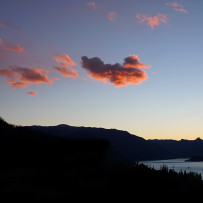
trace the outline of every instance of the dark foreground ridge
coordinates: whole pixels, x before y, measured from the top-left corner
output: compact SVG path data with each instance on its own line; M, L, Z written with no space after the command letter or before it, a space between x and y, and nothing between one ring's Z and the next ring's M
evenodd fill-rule
M74 199L74 201L79 200L91 200L95 201L102 200L117 200L124 199L128 202L134 200L162 200L166 198L170 200L178 199L183 200L191 198L194 201L203 198L203 185L201 175L194 173L176 172L168 169L164 166L159 170L155 170L137 162L133 163L127 162L112 161L105 156L110 146L109 140L90 137L85 139L79 138L75 139L71 138L67 139L62 136L55 136L47 134L43 132L26 127L13 126L0 119L0 150L1 154L0 183L0 198L10 200L25 199L28 203L32 200L53 200L57 201Z

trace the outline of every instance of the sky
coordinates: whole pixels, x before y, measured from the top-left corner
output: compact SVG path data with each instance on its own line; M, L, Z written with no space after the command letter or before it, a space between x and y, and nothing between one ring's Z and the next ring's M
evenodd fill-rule
M75 126L100 127L104 128L124 130L146 139L195 139L199 137L203 139L203 93L203 70L202 66L203 52L203 28L202 24L203 16L203 0L197 0L97 0L93 1L83 0L1 0L0 13L0 116L10 123L17 125L41 125L46 126L64 124Z

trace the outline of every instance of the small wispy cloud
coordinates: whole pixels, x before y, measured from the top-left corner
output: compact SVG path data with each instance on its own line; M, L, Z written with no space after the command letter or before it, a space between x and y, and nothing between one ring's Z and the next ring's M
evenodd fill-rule
M97 6L95 2L93 0L92 2L88 2L87 5L93 9L97 9Z
M187 14L188 13L190 13L185 9L184 9L183 5L180 4L176 2L171 2L173 3L168 3L164 4L167 6L173 7L173 10Z
M114 11L112 11L108 13L106 17L107 17L108 20L112 22L116 20L114 19L116 19L118 14Z
M26 95L33 96L37 95L37 92L34 92L30 91L26 93L28 94Z
M177 3L178 2L174 2L170 3L165 3L166 6L178 7L182 7L182 5Z
M56 54L54 54L54 58L60 66L61 67L56 67L54 66L53 68L58 71L65 77L74 77L72 78L78 77L78 75L77 70L72 67L76 65L76 64L68 55L64 54L60 55Z
M178 11L186 14L189 13L186 9L182 8L174 8L175 11Z
M1 48L4 50L16 52L20 52L20 53L24 52L24 48L17 44L15 45L7 44L9 45L5 45Z
M157 15L152 17L148 15L138 14L137 13L136 18L137 18L139 23L145 23L151 27L153 30L155 26L159 26L162 23L167 24L168 19L166 15L164 14L157 14Z
M15 45L11 44L4 44L2 39L0 37L0 49L3 50L15 52L20 52L20 53L24 52L24 48L18 44L13 44Z

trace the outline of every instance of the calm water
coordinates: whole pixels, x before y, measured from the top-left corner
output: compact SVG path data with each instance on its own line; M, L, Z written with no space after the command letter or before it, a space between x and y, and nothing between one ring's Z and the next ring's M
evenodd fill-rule
M189 158L184 158L186 159L175 159L163 160L149 161L145 161L139 162L148 166L153 167L158 170L159 170L161 166L165 165L168 166L169 169L173 169L178 172L181 170L183 171L190 172L195 172L199 174L201 173L201 174L203 178L203 162L184 162Z

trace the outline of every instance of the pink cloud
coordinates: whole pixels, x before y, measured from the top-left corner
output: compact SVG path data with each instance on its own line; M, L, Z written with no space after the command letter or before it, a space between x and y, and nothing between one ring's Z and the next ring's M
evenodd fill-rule
M78 74L76 70L72 68L71 72L70 70L69 72L68 68L64 67L53 67L58 71L65 77L74 77L72 78L77 77L78 77Z
M95 9L97 9L97 5L96 4L93 0L92 2L88 2L87 5L92 8Z
M167 6L178 7L184 7L182 5L177 3L178 2L173 2L172 3L168 3L164 4Z
M187 14L188 12L186 9L182 8L172 8L176 11L177 11Z
M13 70L10 68L8 69L0 69L0 76L6 77L9 78L14 78L14 74L15 75Z
M54 67L54 69L58 71L65 77L78 77L78 75L77 70L72 66L76 66L76 64L68 55L62 54L63 55L54 54L54 58L61 67Z
M10 44L6 44L4 45L3 41L0 37L0 46L1 50L11 51L16 52L24 52L24 48L17 44L15 45Z
M19 81L9 80L8 79L7 84L11 85L14 89L19 88L25 88L29 85L27 83Z
M18 45L5 45L1 48L4 50L16 52L24 52L24 48L17 44Z
M106 17L107 17L108 20L112 22L116 19L117 15L117 13L113 11L112 11L108 13Z
M167 3L164 5L168 6L173 7L173 10L187 14L189 12L185 9L184 9L183 5L176 3L178 2L173 2L171 3Z
M70 65L75 66L76 64L68 55L64 54L58 55L59 54L54 54L54 58L61 66Z
M28 94L26 95L32 96L37 95L37 92L34 92L30 91L26 93Z
M0 76L8 78L7 79L7 84L11 85L14 88L25 88L29 85L37 84L42 83L50 84L54 83L49 79L47 75L48 75L49 71L43 69L35 68L27 68L15 66L5 69L0 69Z
M143 68L148 69L152 66L144 64L140 62L139 61L139 57L136 55L130 55L130 56L125 58L124 61L123 67L124 66L126 68Z
M146 21L147 25L149 25L153 30L155 26L159 26L162 23L167 24L168 19L165 14L157 14L157 16L151 17L147 15L137 14L136 17L139 21L137 22L141 23L145 23Z
M119 87L131 85L137 85L144 81L148 79L148 77L145 71L140 69L149 65L144 65L139 66L139 61L135 61L132 56L130 56L124 59L124 61L123 65L119 64L120 63L112 64L106 64L99 58L98 57L90 58L83 56L82 58L81 56L82 62L82 67L86 70L88 71L89 76L99 81L101 81L105 83L108 82L114 85L115 87Z

